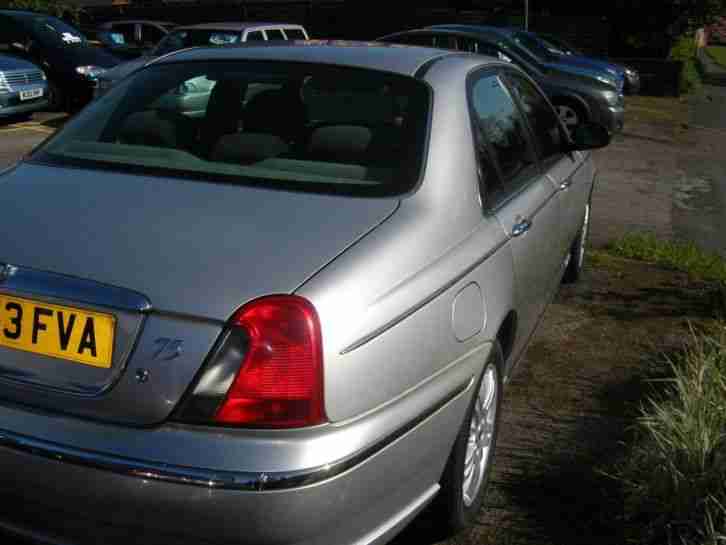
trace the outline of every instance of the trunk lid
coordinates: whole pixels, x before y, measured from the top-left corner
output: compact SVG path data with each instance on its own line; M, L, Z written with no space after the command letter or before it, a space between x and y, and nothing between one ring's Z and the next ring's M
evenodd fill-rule
M117 422L142 425L157 423L167 417L190 384L232 313L242 304L264 294L289 293L395 211L398 199L366 199L271 190L234 185L25 164L0 178L0 228L7 235L0 244L0 263L10 264L4 282L0 274L0 299L26 307L26 341L34 334L42 340L68 333L69 315L75 312L79 329L91 315L110 316L116 322L111 361L108 367L90 365L7 346L0 346L0 396L29 404ZM11 322L18 312L11 309L0 314L0 335L15 329ZM80 328L69 343L76 347L89 338Z

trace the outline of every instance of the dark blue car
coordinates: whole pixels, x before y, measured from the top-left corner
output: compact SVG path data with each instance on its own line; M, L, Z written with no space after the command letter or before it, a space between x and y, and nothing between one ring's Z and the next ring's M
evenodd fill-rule
M586 55L581 51L557 35L539 33L534 35L540 40L550 53L561 57L565 60L570 59L574 60L578 62L582 60L593 61L607 64L623 72L625 76L625 85L624 90L626 94L637 94L640 90L641 84L639 71L630 66L625 66L606 59L600 59Z
M118 58L98 47L93 46L77 28L55 17L31 11L0 9L0 50L38 65L45 73L48 79L49 93L48 98L53 109L64 110L74 110L91 100L98 76L107 69L114 66L120 62Z
M535 58L537 63L545 69L552 71L572 74L589 77L603 83L612 85L619 92L623 93L624 83L624 74L616 70L607 68L597 63L582 62L550 53L532 33L513 28L506 28L482 25L452 24L454 25L436 25L427 28L440 30L442 29L485 32L496 34L509 48L517 51L522 55Z
M0 118L28 115L47 106L48 102L48 88L45 74L39 67L27 61L8 55L0 55Z

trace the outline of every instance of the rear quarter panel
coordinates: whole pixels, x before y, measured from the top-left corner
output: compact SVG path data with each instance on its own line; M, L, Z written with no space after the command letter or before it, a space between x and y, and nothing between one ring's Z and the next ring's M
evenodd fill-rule
M481 63L474 56L437 62L426 77L434 88L435 99L426 174L418 190L402 199L399 211L297 291L310 299L319 311L322 326L324 350L325 402L328 417L333 423L348 420L381 407L434 380L448 381L451 369L476 359L479 370L483 367L491 342L512 305L513 289L512 258L506 235L497 220L482 214L465 87L466 73ZM455 316L455 300L464 287L468 295L479 293L482 301L460 305L468 310ZM462 327L474 335L457 335L453 323L461 329L461 320L472 322ZM474 283L478 289L467 288Z

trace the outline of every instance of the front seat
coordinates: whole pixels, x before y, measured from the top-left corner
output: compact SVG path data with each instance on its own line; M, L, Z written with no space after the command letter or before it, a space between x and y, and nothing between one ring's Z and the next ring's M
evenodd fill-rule
M205 116L199 129L199 141L202 153L206 158L217 143L223 136L238 132L243 110L243 100L247 87L247 83L238 79L218 80L210 94Z

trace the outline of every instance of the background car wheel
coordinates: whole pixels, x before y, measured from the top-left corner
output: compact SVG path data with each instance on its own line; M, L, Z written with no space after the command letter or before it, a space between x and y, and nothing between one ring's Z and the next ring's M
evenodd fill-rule
M590 216L591 206L589 201L585 208L582 225L573 243L568 256L568 263L563 278L563 283L569 284L577 282L581 277L586 251L589 232Z
M440 520L448 536L472 525L481 508L487 487L495 449L501 407L503 358L500 344L495 342L488 360L476 386L475 394L446 465L441 482L441 489L433 506L436 515Z
M68 107L67 100L65 94L56 83L49 81L48 84L48 92L49 110L56 112L60 112L67 111Z
M569 101L561 101L554 104L557 112L560 118L570 132L571 132L578 126L586 120L586 116L581 106Z

